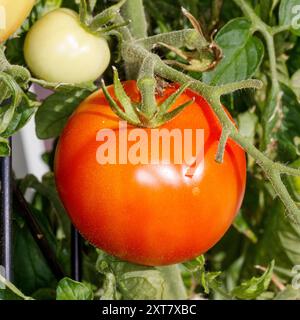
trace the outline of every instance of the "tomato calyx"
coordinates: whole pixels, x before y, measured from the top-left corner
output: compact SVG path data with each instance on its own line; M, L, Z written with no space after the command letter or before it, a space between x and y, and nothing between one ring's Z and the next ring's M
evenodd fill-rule
M79 15L81 24L84 29L89 32L97 36L101 37L105 37L117 29L128 25L130 21L126 21L121 23L117 23L113 22L116 18L119 13L120 9L125 3L128 0L122 0L115 4L109 7L100 13L93 17L92 13L93 9L90 4L88 4L86 0L80 0L80 8Z
M155 78L150 76L144 75L139 78L137 82L137 86L141 94L141 103L136 103L131 100L126 93L119 78L118 72L116 68L113 68L114 74L114 91L118 102L115 100L108 91L103 80L102 81L102 86L103 92L111 108L117 116L126 121L130 124L137 127L156 128L161 126L174 118L189 105L194 102L194 98L180 105L174 109L170 110L176 101L189 86L191 84L189 83L184 84L164 101L162 103L158 104L155 97L157 82ZM121 108L118 103L119 101Z

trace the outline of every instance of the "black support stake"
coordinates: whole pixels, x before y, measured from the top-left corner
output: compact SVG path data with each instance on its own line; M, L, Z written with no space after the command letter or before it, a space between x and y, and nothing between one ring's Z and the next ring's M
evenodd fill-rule
M79 233L75 228L72 224L71 235L71 261L72 265L71 266L72 278L77 281L81 281L82 277L82 261L81 240L82 242L81 237Z
M5 276L7 280L12 281L13 279L12 253L12 160L11 156L1 158L1 221L1 249L2 255L0 264L5 268ZM12 144L10 138L10 147Z

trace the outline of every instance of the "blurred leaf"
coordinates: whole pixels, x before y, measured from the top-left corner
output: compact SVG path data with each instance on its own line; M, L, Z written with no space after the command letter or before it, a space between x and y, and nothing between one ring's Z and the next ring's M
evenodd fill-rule
M9 142L7 138L0 137L0 157L4 157L9 155L10 153L10 147Z
M36 122L36 130L37 136L41 139L55 138L59 136L68 119L75 109L79 106L80 102L86 98L90 94L89 90L81 89L83 90L74 89L66 92L57 92L48 97L39 108L36 114L35 120Z
M201 255L193 260L183 263L184 266L192 273L194 273L203 288L205 293L208 294L210 293L210 289L218 287L219 285L216 279L220 276L221 272L207 272L205 269L205 259L204 255Z
M278 156L279 160L284 162L288 161L295 160L297 156L297 149L294 140L296 137L300 137L300 104L294 92L288 87L282 84L281 86L283 94L282 99L282 107L283 115L275 127L277 128L275 131L274 138L278 145Z
M18 296L8 289L0 289L0 301L3 300L24 300Z
M259 12L261 17L267 24L272 25L274 21L273 11L280 1L281 0L265 0L259 2L260 8L260 12Z
M229 267L226 271L226 277L225 279L226 287L228 291L232 291L238 284L240 277L242 269L243 264L245 261L244 255L240 255Z
M298 100L300 100L300 69L298 70L293 74L291 79L292 87L293 90L297 96Z
M250 111L245 111L247 112L241 113L238 116L238 125L240 133L245 137L249 138L249 140L253 143L256 131L256 126L258 122L258 118L256 114L255 113Z
M246 18L237 18L227 23L218 33L215 40L218 45L222 48L224 57L218 65L213 71L204 73L203 76L203 80L207 83L217 85L244 80L252 77L259 67L264 55L264 47L260 39L252 35L251 28L251 24Z
M32 175L28 175L23 179L21 180L20 184L20 188L24 194L29 187L35 190L44 197L48 199L55 210L59 225L61 228L63 233L63 237L69 237L70 229L70 222L66 212L62 203L59 197L55 184L54 177L53 173L49 172L43 176L41 183L36 177Z
M289 71L290 74L294 74L299 68L300 70L300 38L298 38L296 44L295 42L295 46L288 52L288 57L287 64Z
M216 286L212 285L214 286L211 285L214 284L218 286L218 283L216 283L216 279L220 276L222 272L220 271L216 272L203 272L201 275L201 283L204 289L204 292L209 295L211 287L213 288Z
M275 300L300 300L300 289L295 289L290 285L288 285L284 290L278 293L274 299Z
M123 261L121 261L116 258L101 252L97 262L97 270L101 273L106 276L106 287L105 296L110 298L116 295L116 290L118 290L122 296L123 299L143 300L172 299L183 299L186 297L176 297L176 291L172 292L169 281L173 280L176 286L180 285L180 279L177 279L175 271L173 274L173 279L168 279L169 272L166 272L166 267L157 268L153 267L149 267L133 264ZM114 280L117 284L117 287L115 288Z
M204 269L205 265L205 259L204 255L200 255L202 256L197 257L194 259L183 263L183 266L187 268L190 272L194 272L201 271Z
M24 94L21 88L16 81L12 76L5 72L0 72L0 82L3 87L1 88L5 90L5 96L0 96L0 103L2 104L0 110L0 134L3 134L10 124L13 118L16 109L21 102ZM3 62L0 54L0 60L1 58L0 64L6 62ZM3 101L3 98L7 100Z
M94 299L94 295L90 287L86 285L83 283L75 281L69 278L63 278L59 283L56 292L56 299L59 300L92 300Z
M254 277L249 280L242 282L242 284L232 290L231 294L240 299L254 299L256 298L268 289L271 279L273 272L274 265L274 261L273 260L267 269L262 276L258 277Z
M123 299L132 299L145 300L150 299L154 300L163 298L164 280L158 271L151 267L145 267L122 262L106 255L100 254L97 264L99 272L105 275L106 279L106 290L103 299L106 297L111 298L116 295L116 290L114 282L116 281L117 287L121 294Z
M268 214L264 222L264 230L263 234L259 240L257 247L254 248L255 252L255 260L251 263L261 265L266 265L270 259L275 259L276 263L275 270L280 277L289 281L293 277L292 268L296 265L300 265L300 248L299 244L300 240L300 230L298 225L294 224L291 220L286 217L285 210L283 206L278 199L270 204Z
M15 268L14 273L14 282L18 288L20 288L25 294L30 295L42 287L50 287L54 288L56 284L56 280L48 266L40 250L32 236L26 224L20 225L20 223L15 223L14 226L15 230L14 235L14 241L13 258ZM55 239L48 227L47 217L43 216L43 214L37 211L33 210L36 217L44 231L47 239L55 250Z
M15 111L12 119L5 131L1 134L4 137L9 137L16 133L17 132L26 125L31 118L34 114L36 112L37 108L32 105L30 101L26 101L24 98L21 103L16 109Z
M299 36L300 36L300 5L299 0L281 0L279 11L279 21L281 25L283 25L290 26L293 33Z
M101 300L117 300L118 295L117 288L116 279L113 273L105 273L105 278L102 290L103 290L102 294L101 295Z
M40 289L39 289L31 295L33 299L38 300L55 300L56 298L56 290L53 288L42 288Z
M236 217L233 224L234 226L239 232L243 234L250 240L254 243L255 243L257 242L257 238L253 231L250 228L247 222L241 213L239 213Z

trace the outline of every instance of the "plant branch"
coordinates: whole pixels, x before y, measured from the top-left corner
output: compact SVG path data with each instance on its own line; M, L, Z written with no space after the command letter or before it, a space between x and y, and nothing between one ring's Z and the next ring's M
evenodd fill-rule
M130 21L130 29L132 34L134 38L138 39L141 38L145 38L147 35L147 25L144 7L143 2L142 0L128 0L125 4L122 9L122 13L125 18L125 19Z
M270 29L271 34L274 36L279 33L284 32L290 30L290 25L283 25L281 26L275 26Z
M230 135L230 130L231 129L223 127L220 139L216 156L216 161L220 163L224 162L223 161L226 144L228 139Z
M173 31L169 33L165 33L145 38L139 39L134 43L141 46L148 50L152 50L159 43L163 43L169 46L177 47L190 46L195 46L197 41L197 46L199 46L199 40L203 47L208 45L208 42L204 38L200 37L198 32L194 29L184 29L186 30Z
M224 131L224 134L220 142L219 151L217 155L217 160L221 160L223 151L228 137L232 138L236 142L251 156L252 156L261 167L273 186L277 194L283 202L290 216L300 224L300 213L298 207L289 194L281 179L280 174L286 174L299 175L300 171L296 169L287 167L281 164L273 162L253 145L248 140L239 133L226 113L220 101L220 96L240 89L251 88L261 88L261 82L257 80L248 80L236 83L214 87L198 81L183 73L174 69L166 64L156 55L150 52L136 42L123 43L122 56L126 63L134 63L141 65L145 58L153 59L155 68L154 69L155 73L161 77L177 83L184 84L190 81L190 88L205 98L212 107L218 118ZM169 39L170 43L173 40Z
M225 95L242 89L253 88L257 89L261 89L262 87L262 83L260 80L252 79L248 79L250 80L245 80L238 82L231 83L223 85L220 86L216 88L215 93L219 96Z

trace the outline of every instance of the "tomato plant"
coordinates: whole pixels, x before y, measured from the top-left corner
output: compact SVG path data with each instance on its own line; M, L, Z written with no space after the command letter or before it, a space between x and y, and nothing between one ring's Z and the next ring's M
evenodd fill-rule
M29 14L33 6L34 6L35 0L25 0L27 1L19 0L13 0L15 1L7 0L0 0L0 20L1 24L0 31L0 43L4 41L16 31L22 24L26 18Z
M172 163L163 165L166 155L160 155L160 164L114 164L101 165L96 160L97 149L99 145L95 138L98 130L108 128L115 129L119 119L111 110L102 92L98 91L83 102L67 124L61 136L55 162L56 183L66 209L77 228L91 242L104 250L125 260L148 265L166 265L189 260L205 252L221 238L232 222L241 204L245 187L245 156L241 148L231 141L227 145L223 164L219 165L215 160L221 128L210 107L201 96L189 91L181 95L174 107L196 96L195 103L189 106L178 116L161 127L168 130L178 128L183 132L187 128L193 129L200 128L204 130L205 142L204 148L205 152L203 173L195 174L192 178L185 176L186 166ZM139 95L135 82L126 82L124 85L128 94L134 101L139 102ZM160 99L166 99L175 89L167 88ZM213 192L217 187L228 191L221 194ZM150 144L151 129L144 129ZM172 160L177 145L171 144ZM117 154L119 154L121 147L117 147Z
M110 61L110 50L107 41L104 37L95 35L85 29L80 23L78 14L68 9L57 9L47 14L37 21L27 35L24 47L24 53L27 64L34 75L44 80L51 82L81 83L95 80L102 75L108 66Z
M8 258L0 264L8 268L7 279L0 274L0 299L55 299L60 300L125 299L191 299L195 300L218 299L299 299L300 293L298 288L300 255L299 165L300 123L299 85L300 53L298 0L255 1L237 0L126 0L117 1L73 0L37 0L17 37L8 37L30 10L30 1L0 1L15 11L7 16L15 27L1 33L0 60L0 154L9 165L13 138L34 114L37 138L47 140L47 149L41 160L48 165L49 171L40 180L31 173L24 177L13 175L13 189L8 178L3 184L7 196L0 199L7 210L3 218L4 240L0 245L0 252L12 257L13 269ZM192 166L191 154L186 160L176 136L190 130L204 129L204 141L193 140L192 149L203 146L204 154L203 163ZM170 156L152 148L154 130L170 132ZM9 190L13 191L12 219L8 219L9 203ZM32 94L32 85L36 93L43 87L50 96L46 98ZM0 168L7 178L11 172L8 165ZM77 227L85 239L79 237L72 223ZM117 152L127 159L120 163ZM40 157L30 144L32 155ZM8 233L13 221L13 237ZM30 190L32 197L24 198ZM126 148L119 141L127 142Z

